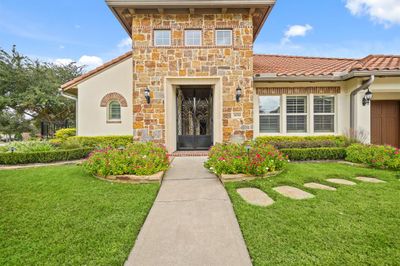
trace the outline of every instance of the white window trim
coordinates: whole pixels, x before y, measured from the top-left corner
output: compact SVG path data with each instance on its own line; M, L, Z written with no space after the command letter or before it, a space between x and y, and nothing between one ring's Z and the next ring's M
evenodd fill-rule
M286 134L298 135L301 134L308 134L311 132L310 129L310 103L309 94L297 94L295 95L286 95L284 104L285 106L285 116ZM308 112L304 113L288 113L286 109L287 109L287 97L303 97L305 96L306 98L306 102L307 100L305 107L307 108L306 111ZM287 127L287 116L306 116L306 126L305 124L306 131L304 132L288 132Z
M192 47L202 46L202 41L203 43L202 36L203 38L203 33L201 29L185 29L184 33L185 45L185 46ZM200 43L195 45L191 44L188 44L187 41L188 40L187 35L186 35L188 31L195 31L200 32Z
M257 95L258 101L258 124L260 124L260 120L259 117L262 116L279 116L279 132L261 132L260 125L258 127L259 133L262 134L280 134L282 131L282 101L283 95ZM264 97L262 96L276 96L280 97L280 112L278 113L274 113L262 114L259 112L260 104L260 97Z
M325 134L336 134L337 130L337 121L336 123L337 115L337 95L327 94L320 94L314 95L316 94L310 94L310 97L312 97L312 109L313 107L312 114L312 129L313 133L318 134L324 135ZM332 113L315 113L314 110L314 96L318 96L333 97L334 101L334 112ZM315 132L314 123L314 117L317 115L324 115L329 116L327 115L332 115L334 116L333 125L334 129L333 131L321 132Z
M116 100L111 100L107 105L107 121L110 122L120 122L122 118L122 107L120 102ZM117 102L119 104L120 110L120 118L112 118L111 115L111 105L113 102Z
M233 44L233 30L231 29L218 29L216 30L215 31L215 45L218 46L223 46L221 47L228 46L232 46ZM230 32L231 37L230 40L229 44L218 44L218 32L223 32L226 31Z
M280 95L255 95L254 99L255 105L255 110L254 114L256 115L254 122L255 123L254 127L257 132L255 132L255 136L307 136L316 135L314 136L323 135L338 135L338 122L339 112L338 108L339 104L338 100L340 95L324 94L302 94L294 95L282 94ZM259 96L281 96L281 113L280 111L281 118L280 123L280 133L261 132L259 126L259 100ZM334 132L314 132L314 112L313 103L314 95L323 96L334 96L335 100L334 126ZM307 132L298 132L300 133L292 132L287 132L287 121L286 102L287 96L307 96L307 106L308 110L307 117Z
M172 33L170 29L154 29L153 32L153 40L154 38L153 42L154 46L158 47L162 47L171 46L172 42ZM161 32L161 31L165 32L169 32L169 43L167 44L157 44L156 41L157 40L156 37L156 32Z

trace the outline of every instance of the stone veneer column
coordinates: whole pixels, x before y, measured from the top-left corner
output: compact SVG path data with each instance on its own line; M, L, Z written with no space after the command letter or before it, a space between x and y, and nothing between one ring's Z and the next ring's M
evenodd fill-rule
M135 14L132 19L133 61L133 117L134 139L139 140L151 140L161 143L165 143L165 120L164 97L165 77L222 77L223 87L223 104L222 108L223 120L223 141L229 141L235 136L241 136L245 139L253 139L253 35L252 16L245 14ZM202 47L184 47L184 29L202 29L203 33ZM153 29L171 29L172 45L168 47L153 47ZM215 29L233 29L233 45L228 47L215 47ZM243 95L238 104L235 99L237 85L241 86ZM151 103L147 105L144 95L144 91L147 86L151 92Z

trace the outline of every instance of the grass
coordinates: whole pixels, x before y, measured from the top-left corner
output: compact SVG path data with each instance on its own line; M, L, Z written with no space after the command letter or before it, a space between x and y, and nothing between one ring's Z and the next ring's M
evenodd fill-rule
M291 163L285 172L277 176L266 179L259 179L247 182L233 183L227 183L226 187L230 197L254 265L398 265L400 258L400 173L398 172L361 168L335 163ZM241 187L255 187L264 191L276 201L273 205L266 207L260 207L247 204L237 193L236 189ZM312 199L297 201L286 198L275 192L272 188L279 185L291 185L312 193L317 197ZM356 176L366 176L377 177L388 182L383 184L363 183L356 180L357 186L334 185L324 180L328 178L342 178L354 181ZM308 189L302 186L306 182L315 181L332 186L337 187L338 191L327 191Z
M60 167L47 167L32 169L0 171L0 265L121 265L126 259L133 245L137 235L154 200L159 187L157 184L140 185L126 184L116 184L96 179L85 173L80 166L62 166Z

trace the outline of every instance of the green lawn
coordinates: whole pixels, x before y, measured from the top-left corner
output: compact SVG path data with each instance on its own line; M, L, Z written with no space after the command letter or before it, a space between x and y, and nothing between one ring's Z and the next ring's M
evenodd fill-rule
M159 184L142 185L118 184L98 180L87 174L78 166L63 166L61 167L46 167L34 169L0 171L0 265L121 265L127 257L133 245L137 235L156 196Z
M225 184L233 204L238 220L251 256L255 265L400 265L400 172L395 172L354 167L333 163L310 163L296 164L292 163L288 165L288 170L278 176L246 182ZM237 187L258 187L277 201L269 207L259 207L250 205L244 202L236 191ZM292 200L284 197L272 190L275 186L284 184L294 186L314 194L316 198L300 201ZM343 178L351 180L359 175L377 177L388 182L383 184L362 183L358 181L356 186L333 185L325 181L326 178ZM337 191L326 191L307 189L302 186L305 182L318 181L325 184L337 187Z

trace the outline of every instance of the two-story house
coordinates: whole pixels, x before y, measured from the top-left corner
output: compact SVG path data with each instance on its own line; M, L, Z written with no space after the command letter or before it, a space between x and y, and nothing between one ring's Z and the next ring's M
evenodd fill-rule
M361 59L325 58L253 54L253 44L273 7L276 0L181 0L162 1L156 0L105 0L108 6L132 39L133 47L131 51L63 85L62 94L77 101L77 133L83 136L106 135L132 135L135 140L153 141L165 144L169 151L207 149L215 143L220 142L249 140L259 135L293 135L344 134L355 132L368 142L398 146L400 141L400 56L371 55Z

